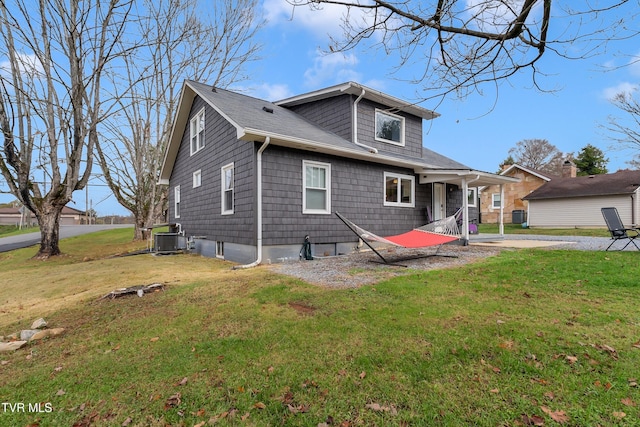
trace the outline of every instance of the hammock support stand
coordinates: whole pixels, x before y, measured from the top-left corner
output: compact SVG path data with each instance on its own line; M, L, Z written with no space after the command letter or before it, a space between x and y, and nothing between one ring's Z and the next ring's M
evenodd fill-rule
M338 218L361 240L382 260L380 261L373 260L370 262L376 262L388 265L407 267L407 265L399 264L398 261L405 261L438 256L443 257L457 258L457 255L440 254L439 252L442 245L459 239L459 235L457 235L457 225L454 220L456 235L446 234L439 233L422 229L415 229L406 233L397 236L381 237L367 231L359 227L336 211L335 213ZM429 254L412 256L394 260L388 260L368 242L371 240L378 241L396 246L408 248L419 248L431 246L438 246L435 253ZM416 235L415 233L429 234L437 237L435 242L426 244L415 237L421 234ZM426 226L433 226L434 222Z

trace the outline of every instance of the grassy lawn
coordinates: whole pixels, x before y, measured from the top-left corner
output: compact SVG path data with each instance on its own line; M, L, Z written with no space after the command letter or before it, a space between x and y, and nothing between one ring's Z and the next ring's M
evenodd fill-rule
M590 228L573 228L569 229L565 228L561 229L545 228L524 228L519 224L504 224L504 234L518 234L541 235L570 236L601 237L610 237L610 234L606 228L588 229ZM499 231L498 224L478 224L479 233L490 234L497 234Z
M51 262L32 261L33 249L0 254L0 334L28 327L35 318L44 316L52 327L66 327L66 333L0 356L0 394L4 403L43 404L41 413L0 409L0 425L15 426L168 426L241 425L252 426L412 426L639 425L640 312L635 307L638 300L638 254L547 250L508 250L492 258L457 269L423 272L409 270L405 276L358 289L340 290L322 288L271 272L268 267L231 271L227 262L188 255L109 257L136 248L129 242L131 230L116 230L62 241L66 256ZM99 298L113 289L156 282L167 284L164 292L109 300Z

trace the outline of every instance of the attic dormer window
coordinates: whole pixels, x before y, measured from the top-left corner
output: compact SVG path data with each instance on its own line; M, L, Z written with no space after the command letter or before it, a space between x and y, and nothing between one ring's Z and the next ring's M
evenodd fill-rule
M401 146L405 146L404 135L404 118L390 113L379 110L376 110L375 115L375 140Z

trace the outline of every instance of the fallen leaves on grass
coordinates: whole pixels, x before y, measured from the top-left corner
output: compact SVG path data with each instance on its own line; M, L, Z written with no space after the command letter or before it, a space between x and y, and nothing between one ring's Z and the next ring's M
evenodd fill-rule
M537 415L533 415L531 416L524 414L522 414L520 419L523 425L528 426L544 426L544 418L541 417Z
M554 411L549 408L545 406L540 406L541 410L548 415L555 421L558 423L563 424L568 422L569 418L567 414L563 411Z
M168 398L165 403L164 408L166 410L176 407L181 403L181 393L176 393Z
M387 412L391 414L392 415L397 415L397 411L395 407L392 405L388 406L384 406L377 403L370 403L365 405L365 408L369 409L375 412Z

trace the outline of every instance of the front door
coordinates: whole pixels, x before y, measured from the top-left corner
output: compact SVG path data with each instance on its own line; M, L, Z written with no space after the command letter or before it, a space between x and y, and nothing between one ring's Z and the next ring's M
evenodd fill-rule
M433 183L433 220L437 220L442 219L446 217L445 210L446 209L445 202L445 184L439 183Z

